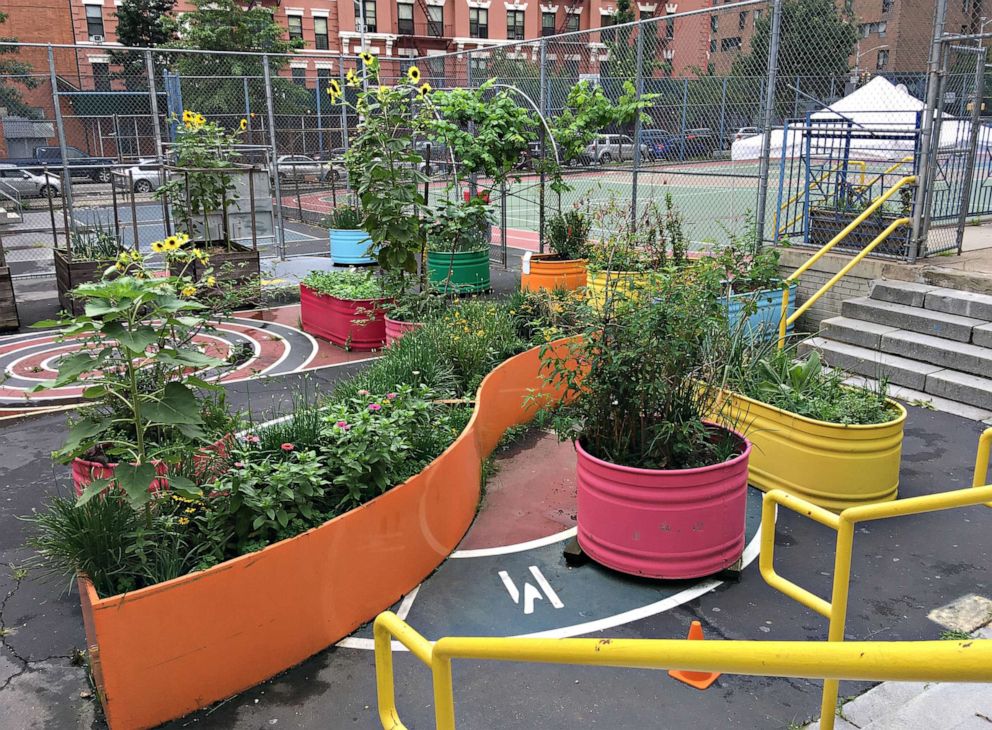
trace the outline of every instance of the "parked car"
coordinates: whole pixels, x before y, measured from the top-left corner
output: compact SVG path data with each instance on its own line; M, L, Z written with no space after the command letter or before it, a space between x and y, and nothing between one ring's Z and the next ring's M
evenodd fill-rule
M710 158L719 147L716 135L708 128L687 129L684 134L678 133L669 134L667 137L662 134L649 141L652 158L672 160Z
M111 167L118 162L113 158L91 156L76 147L67 147L67 164L72 178L87 178L96 182L109 183L111 176ZM34 174L42 174L47 167L53 173L63 166L60 147L42 146L34 148L32 157L26 158L1 160L3 163L24 169Z
M280 179L305 179L310 178L320 181L338 181L346 176L346 170L341 166L330 162L318 160L304 155L283 155L278 157L274 166L273 172L278 171Z
M60 181L58 176L51 174L36 174L9 164L0 164L0 187L6 191L15 193L17 197L26 196L53 197L60 195Z
M431 142L424 140L419 140L414 143L414 150L425 160L425 164L421 165L421 171L426 171L426 161L429 154L430 162L430 172L433 174L446 174L450 171L451 165L451 158L447 147L444 143Z
M742 127L735 133L733 142L759 135L762 133L760 129L756 127Z
M153 159L140 159L136 165L119 169L113 176L113 183L116 188L127 189L130 185L134 193L149 193L158 188L162 183L162 174L158 162Z
M591 161L600 164L607 164L616 161L632 160L634 155L634 142L630 136L618 134L599 135L591 144L586 147L585 153ZM641 154L646 157L649 153L647 145L641 143Z
M645 130L641 130L641 141L647 148L648 156L652 159L663 159L665 150L670 140L673 136L671 132L661 129L649 129Z

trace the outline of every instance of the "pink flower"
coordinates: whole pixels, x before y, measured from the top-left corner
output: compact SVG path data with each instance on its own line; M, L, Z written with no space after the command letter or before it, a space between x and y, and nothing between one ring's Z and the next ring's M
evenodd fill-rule
M382 406L377 403L373 403L368 405L368 410L373 412L381 410Z
M234 463L234 467L239 469L244 468L245 464L240 461L238 461Z
M261 440L259 436L254 434L250 434L245 437L246 441L253 444L258 444Z
M286 452L289 452L294 450L294 445L290 443L284 443L281 445L281 449Z
M367 390L363 389L357 392L358 395L362 396L366 396L370 394L371 393Z
M352 427L345 421L342 420L335 423L336 427L346 431L350 429Z
M398 395L397 393L393 392L392 393L388 393L386 396L387 399L391 400L395 399Z

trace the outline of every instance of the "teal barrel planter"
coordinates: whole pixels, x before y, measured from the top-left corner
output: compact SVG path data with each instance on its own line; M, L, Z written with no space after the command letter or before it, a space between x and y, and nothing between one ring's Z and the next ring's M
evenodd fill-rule
M464 252L449 252L429 251L427 258L429 281L444 293L475 293L490 290L489 249Z
M368 249L372 243L371 239L367 233L361 230L341 229L330 228L328 232L330 248L330 255L334 265L344 264L352 265L359 264L375 264L375 258L368 254Z
M748 336L767 340L777 337L781 313L783 289L776 288L730 295L725 299L729 324L736 330L741 320L752 307L751 302L755 302L756 308L748 317L743 325L744 331ZM797 282L792 282L789 287L789 305L787 314L790 315L795 312L796 306ZM791 325L788 331L793 331Z

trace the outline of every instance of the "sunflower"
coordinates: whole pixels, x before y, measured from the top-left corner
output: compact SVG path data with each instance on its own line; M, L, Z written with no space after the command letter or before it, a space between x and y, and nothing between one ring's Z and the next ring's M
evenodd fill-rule
M388 87L384 85L380 85L377 90L377 95L380 101L383 101L388 91Z
M180 245L178 239L175 235L172 235L163 240L163 249L166 251L172 251L178 249Z
M205 117L201 114L197 113L193 119L193 123L194 127L201 127L206 123Z
M174 236L178 242L180 246L185 245L190 239L189 235L185 233L176 233Z
M151 243L151 250L156 253L161 253L166 250L163 241L155 241Z
M416 66L410 66L407 72L407 77L411 84L415 84L419 83L421 76L420 69Z
M429 83L426 82L420 86L417 93L419 98L423 98L430 94L433 89Z
M239 127L242 132L248 128L248 121L245 117L240 120Z
M375 56L367 51L362 51L359 56L365 66L371 66L375 61Z
M192 112L188 110L184 110L182 113L182 121L186 124L191 124L195 116Z
M327 92L330 97L332 101L338 99L342 94L341 86L338 81L334 79L328 80Z
M346 81L348 86L353 87L359 87L359 79L358 75L354 69L349 69L346 74Z

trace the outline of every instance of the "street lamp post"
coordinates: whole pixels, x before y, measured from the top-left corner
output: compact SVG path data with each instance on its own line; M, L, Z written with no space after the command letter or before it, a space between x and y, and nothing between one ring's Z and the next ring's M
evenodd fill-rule
M861 57L875 51L889 48L888 44L880 44L866 50L862 51L860 47L860 39L856 46L856 54L854 67L849 82L849 89L847 94L857 88L858 81L860 77L860 61Z

